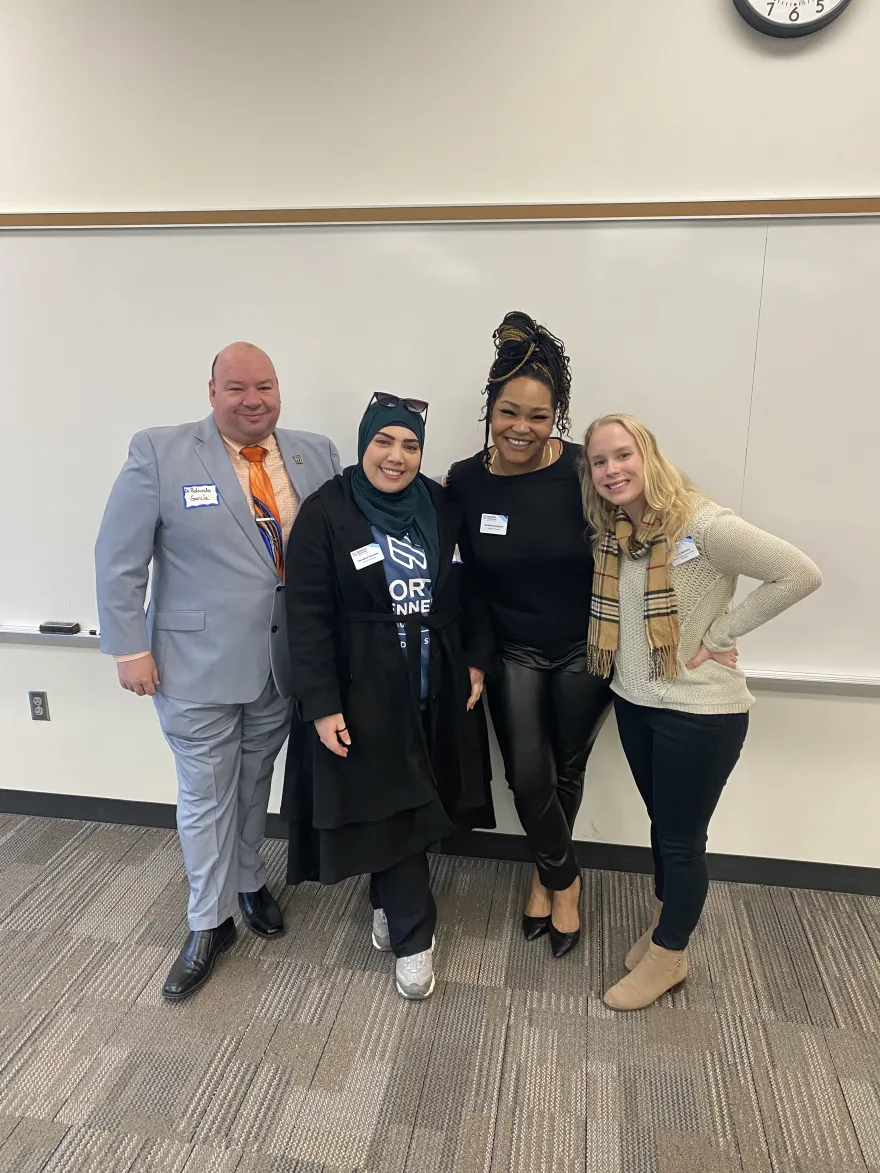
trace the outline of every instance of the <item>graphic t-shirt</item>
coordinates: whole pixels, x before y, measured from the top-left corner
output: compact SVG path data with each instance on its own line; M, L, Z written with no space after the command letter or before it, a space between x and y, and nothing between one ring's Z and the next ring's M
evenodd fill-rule
M395 539L371 526L375 540L383 552L383 564L394 613L400 616L429 613L432 605L432 581L429 575L426 556L423 548L407 539ZM424 705L429 694L430 632L422 627L420 641L421 699ZM406 631L401 622L398 627L400 645L404 655L408 654Z

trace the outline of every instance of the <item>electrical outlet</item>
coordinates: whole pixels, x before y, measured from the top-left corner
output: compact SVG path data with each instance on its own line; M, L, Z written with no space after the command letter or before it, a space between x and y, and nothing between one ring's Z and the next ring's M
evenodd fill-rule
M50 721L47 696L46 692L40 691L29 691L29 698L32 720L39 721Z

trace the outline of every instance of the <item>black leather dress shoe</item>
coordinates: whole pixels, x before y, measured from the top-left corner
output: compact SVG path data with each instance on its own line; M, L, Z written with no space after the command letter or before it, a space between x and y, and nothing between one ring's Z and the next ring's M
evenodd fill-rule
M265 885L257 891L250 893L239 893L238 900L243 920L250 930L261 937L269 939L280 937L285 932L282 914L278 904Z
M534 917L522 914L522 931L524 936L527 941L533 941L546 934L549 930L551 922L550 916Z
M181 1001L193 994L210 976L217 956L232 945L236 938L235 921L230 917L215 929L196 931L191 931L183 948L174 963L163 986L163 996L167 1001L176 1002Z
M559 930L553 925L551 920L549 927L549 932L551 947L554 957L559 958L563 957L575 947L580 940L581 934L580 929L573 932L564 932Z

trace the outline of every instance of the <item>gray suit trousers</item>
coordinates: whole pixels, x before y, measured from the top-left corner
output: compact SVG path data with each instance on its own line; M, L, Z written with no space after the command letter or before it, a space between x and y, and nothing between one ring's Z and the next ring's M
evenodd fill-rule
M177 823L190 890L188 921L191 931L215 928L238 910L238 892L254 892L265 883L266 875L260 852L264 836L274 762L288 733L292 704L280 696L271 676L258 699L246 704L203 704L178 700L157 693L154 698L161 729L174 755L178 779Z

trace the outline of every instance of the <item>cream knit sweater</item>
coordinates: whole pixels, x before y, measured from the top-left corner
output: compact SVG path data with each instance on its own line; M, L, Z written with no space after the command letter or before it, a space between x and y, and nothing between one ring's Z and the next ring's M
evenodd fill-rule
M710 659L692 671L684 665L696 655L703 643L712 651L730 650L742 637L818 589L822 581L818 568L808 557L788 543L757 528L706 498L698 497L685 534L693 539L700 556L670 568L671 582L677 598L680 624L679 677L653 682L649 677L649 653L643 618L648 556L633 558L622 552L619 562L620 635L614 665L613 692L636 705L700 714L740 713L748 710L754 702L741 671L727 668ZM762 581L760 585L730 611L739 574Z

